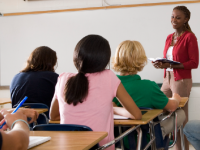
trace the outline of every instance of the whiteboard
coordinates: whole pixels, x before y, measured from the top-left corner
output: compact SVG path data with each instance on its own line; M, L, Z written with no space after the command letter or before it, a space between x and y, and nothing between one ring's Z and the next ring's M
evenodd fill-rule
M174 32L170 23L171 13L175 5L143 7L138 7L114 9L97 10L91 11L83 11L59 13L20 16L4 17L0 17L0 85L9 85L12 79L24 66L29 55L36 47L45 45L50 47L57 52L58 60L58 66L56 70L57 73L68 72L77 72L73 64L73 51L78 41L83 37L89 34L98 34L103 36L109 41L112 51L112 56L114 56L115 50L119 43L125 40L136 40L141 42L145 49L147 57L162 57L165 41L168 34ZM190 23L191 27L199 40L200 38L200 17L198 16L200 13L200 3L190 4L185 5L192 11L192 17L189 23ZM140 74L143 79L148 79L153 80L161 84L163 80L163 70L155 70L149 61L148 63ZM200 83L200 78L198 77L200 73L200 69L195 69L193 72L193 82Z

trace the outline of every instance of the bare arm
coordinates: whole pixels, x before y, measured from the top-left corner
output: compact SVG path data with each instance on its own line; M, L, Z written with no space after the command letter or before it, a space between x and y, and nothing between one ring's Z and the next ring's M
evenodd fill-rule
M37 119L39 115L39 114L36 110L28 108L19 108L19 110L21 110L23 114L32 119L28 122L29 124L37 120ZM8 113L11 113L16 109L14 108L7 110ZM0 113L0 119L1 121L3 117Z
M59 106L58 101L55 97L54 97L51 103L50 113L49 116L52 121L55 121L60 120Z
M116 96L124 108L123 109L115 108L114 109L114 113L116 114L127 115L126 117L137 119L141 119L142 117L141 111L140 110L135 103L131 97L127 92L121 82L120 85L118 87ZM130 114L127 113L129 112Z
M16 150L27 150L27 149L29 142L29 129L27 125L23 122L17 122L14 126L14 127L11 131L7 132L1 131L3 141L2 148L1 150L7 150L11 149L10 150L14 148Z
M169 98L169 100L167 104L164 108L165 110L170 111L175 111L178 107L181 100L181 98L178 94L174 93L172 98Z
M14 125L13 129L11 131L5 132L2 130L1 129L2 139L2 150L14 149L17 150L27 150L27 149L29 142L29 126L27 126L27 124L21 121L17 121ZM1 113L2 117L3 115L6 122L6 125L4 125L3 129L10 128L14 121L21 119L25 121L27 121L27 116L23 114L23 111L19 110L14 114L10 114L8 111L2 110ZM0 122L0 124L3 124L4 120Z
M136 118L125 109L126 108L120 107L113 107L114 114L122 116L133 119L134 119Z

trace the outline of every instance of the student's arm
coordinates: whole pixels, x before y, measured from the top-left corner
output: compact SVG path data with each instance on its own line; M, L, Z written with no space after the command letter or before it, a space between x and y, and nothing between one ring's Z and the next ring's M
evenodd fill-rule
M49 116L52 121L55 121L60 120L59 106L58 101L55 97L54 97L51 103L50 112Z
M174 93L172 98L169 98L169 100L167 104L164 108L165 110L170 111L175 111L178 107L181 100L181 98L178 94Z
M39 115L39 114L36 110L28 108L19 108L19 110L21 110L23 114L29 118L30 118L32 119L28 122L29 124L37 120L37 119ZM16 109L14 108L12 109L7 110L7 112L11 113ZM0 113L0 121L2 116L3 117Z
M29 142L29 128L26 123L22 122L23 121L19 121L15 123L13 128L11 131L5 132L2 130L0 131L2 135L2 146L1 150L7 150L11 149L20 150L27 150L27 149ZM10 114L9 112L5 111L4 111L0 113L4 116L6 123L5 127L6 126L9 128L11 128L12 123L16 120L21 119L27 121L26 116L19 110L14 114ZM1 123L2 125L2 122Z
M127 92L121 82L120 85L118 87L116 96L124 108L120 108L116 107L112 108L114 109L114 113L120 115L130 118L137 119L141 119L142 117L141 111L140 110L135 103L131 97Z
M118 107L113 101L112 104L113 102L113 107Z

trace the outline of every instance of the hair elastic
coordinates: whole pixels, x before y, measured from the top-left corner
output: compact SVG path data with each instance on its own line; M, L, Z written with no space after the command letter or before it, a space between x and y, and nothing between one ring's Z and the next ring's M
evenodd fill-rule
M12 130L16 122L20 121L24 122L29 128L29 125L26 121L22 119L17 119L19 120L15 120L12 124L11 126L11 130Z

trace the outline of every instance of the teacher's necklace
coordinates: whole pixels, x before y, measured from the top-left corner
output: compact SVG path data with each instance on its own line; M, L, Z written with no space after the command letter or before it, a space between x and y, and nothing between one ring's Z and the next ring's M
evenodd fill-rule
M173 41L175 41L174 47L178 42L178 41L184 32L183 30L180 35L175 37L175 32L173 35L171 43L171 47L173 45Z

